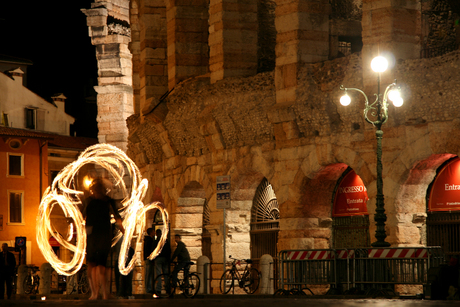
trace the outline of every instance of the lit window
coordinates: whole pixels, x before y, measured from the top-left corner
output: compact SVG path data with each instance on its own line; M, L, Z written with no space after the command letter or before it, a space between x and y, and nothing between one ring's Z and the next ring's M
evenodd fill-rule
M24 192L22 191L13 191L9 190L8 193L8 223L11 224L24 224L23 211L24 196Z
M23 160L24 156L21 154L12 154L8 153L8 169L7 174L10 176L24 176L23 169Z

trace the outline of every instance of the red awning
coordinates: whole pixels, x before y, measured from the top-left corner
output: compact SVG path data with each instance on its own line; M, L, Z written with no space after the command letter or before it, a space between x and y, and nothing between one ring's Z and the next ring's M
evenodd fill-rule
M368 215L367 207L367 203L368 199L367 190L362 181L360 177L352 170L345 175L340 183L335 196L332 214L333 217L347 216L362 215Z
M455 211L460 210L460 158L457 157L445 165L439 172L434 181L430 192L428 206L428 212L441 211Z

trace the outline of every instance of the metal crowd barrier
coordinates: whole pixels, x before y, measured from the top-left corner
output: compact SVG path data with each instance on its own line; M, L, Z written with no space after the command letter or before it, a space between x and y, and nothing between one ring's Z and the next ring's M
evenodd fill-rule
M323 249L319 250L291 250L281 251L279 254L279 274L280 282L279 284L281 289L304 288L308 288L308 285L321 285L336 284L336 271L335 250L330 250Z
M388 288L397 284L424 285L428 284L428 272L429 268L438 266L445 261L444 255L440 247L407 247L403 248L380 248L356 249L356 256L354 260L355 265L354 282L356 286L362 289L371 288Z
M353 289L363 292L367 292L371 289L385 289L394 290L394 285L398 284L421 285L427 286L428 282L428 270L445 262L445 257L440 247L405 247L403 248L363 248L351 250L344 249L340 250L327 249L315 250L289 250L281 251L279 255L279 285L281 289L306 288L310 285L330 285L331 289L339 289L345 291Z

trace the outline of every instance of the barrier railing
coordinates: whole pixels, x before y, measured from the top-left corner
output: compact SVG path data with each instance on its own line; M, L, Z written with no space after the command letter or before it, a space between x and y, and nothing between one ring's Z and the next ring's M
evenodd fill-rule
M281 251L279 255L279 272L280 288L306 288L310 285L321 285L336 284L335 250L290 250L288 251Z
M332 288L345 290L356 289L366 292L370 289L385 289L393 290L394 285L398 284L415 285L428 285L428 268L437 266L445 261L444 255L440 247L409 247L405 248L363 248L351 250L335 250L331 249L325 250L289 250L281 251L279 255L279 284L281 289L306 288L310 285L328 285Z
M427 275L429 267L437 266L445 261L443 253L440 247L416 247L412 248L396 248L374 249L360 249L356 250L355 265L355 283L357 286L367 284L383 288L386 285L404 284L423 285L427 284Z

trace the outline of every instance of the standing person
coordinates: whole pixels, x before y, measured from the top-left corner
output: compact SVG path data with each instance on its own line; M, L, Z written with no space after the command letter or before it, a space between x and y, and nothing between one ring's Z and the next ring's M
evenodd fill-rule
M147 257L152 253L154 244L154 229L152 228L148 228L147 230L147 234L148 235L144 236L143 255L145 263L145 287L146 293L150 293L151 295L153 292L152 282L153 283L154 264L153 260L149 260Z
M15 257L8 249L8 244L3 242L2 247L2 251L0 259L0 299L4 299L5 287L5 282L6 284L7 299L11 299L12 291L13 279L16 263Z
M88 275L90 283L91 293L90 300L95 300L98 296L99 288L103 289L102 290L103 299L109 299L109 290L107 286L107 277L106 266L109 253L111 248L112 234L111 215L113 215L120 230L124 233L124 229L122 225L122 221L115 204L115 201L107 195L107 189L101 179L95 179L90 186L90 191L91 195L85 209L84 216L86 219L87 241L86 259L88 267Z
M171 250L170 243L168 239L166 239L165 244L162 249L159 255L154 259L155 269L155 279L158 275L162 274L166 274L169 273L169 262L171 254ZM154 245L154 249L158 245L162 235L162 233L161 229L157 229L156 232L156 240ZM159 282L158 284L154 286L156 287L156 291L158 294L161 290L161 285Z
M174 269L172 273L174 279L174 283L177 283L177 276L179 271L187 266L188 262L190 262L190 256L185 244L182 242L180 234L176 234L175 237L175 241L177 245L177 246L171 258L171 262L172 261L177 257L177 264Z

